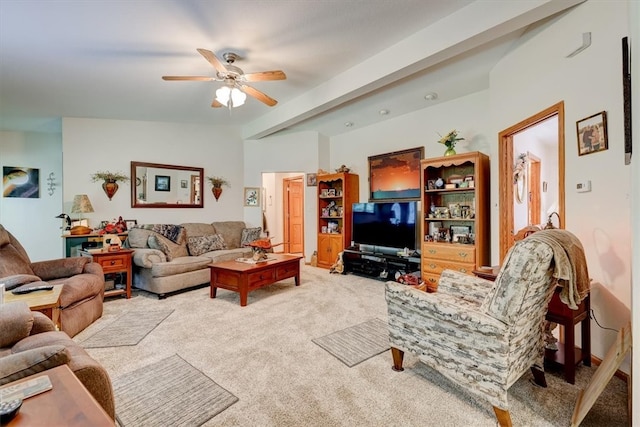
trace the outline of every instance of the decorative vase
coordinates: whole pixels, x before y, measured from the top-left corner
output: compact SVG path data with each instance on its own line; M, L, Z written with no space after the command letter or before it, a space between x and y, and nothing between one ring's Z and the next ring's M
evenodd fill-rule
M451 156L456 154L456 152L454 148L452 147L448 147L444 154L444 156Z
M110 201L117 191L119 187L116 181L114 180L107 180L103 182L102 187L104 191L107 195Z
M212 192L217 202L222 193L222 189L219 185L218 187L214 186L213 188L212 186Z

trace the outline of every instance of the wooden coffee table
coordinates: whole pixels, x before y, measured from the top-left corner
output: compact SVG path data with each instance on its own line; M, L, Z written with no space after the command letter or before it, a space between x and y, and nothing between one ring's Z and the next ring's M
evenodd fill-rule
M215 299L217 288L221 288L240 293L240 306L247 306L247 296L250 291L266 286L287 278L295 277L295 286L300 286L300 260L303 256L283 254L268 254L270 259L266 261L253 264L236 261L227 261L209 264L211 274L210 287L210 297Z
M60 305L59 301L62 288L65 285L61 284L59 285L54 285L52 290L35 291L27 294L14 294L10 291L5 291L4 298L5 303L21 301L26 302L31 310L41 312L51 319L58 329L59 331L61 327L60 320Z

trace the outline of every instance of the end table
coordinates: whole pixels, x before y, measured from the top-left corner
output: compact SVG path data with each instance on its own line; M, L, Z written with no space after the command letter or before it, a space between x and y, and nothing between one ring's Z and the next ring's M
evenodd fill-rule
M105 274L112 273L126 273L126 285L124 289L117 289L105 291L105 297L108 297L120 295L125 295L128 300L131 296L132 278L132 271L131 258L134 250L128 249L120 249L122 250L112 252L104 251L79 251L81 256L91 257L93 261L101 265Z

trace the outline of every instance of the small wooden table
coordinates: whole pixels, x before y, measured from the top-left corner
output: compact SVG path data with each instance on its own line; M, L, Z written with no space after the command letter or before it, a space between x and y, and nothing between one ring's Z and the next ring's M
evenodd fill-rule
M14 383L20 383L40 376L47 375L52 383L52 389L28 398L24 400L18 414L5 426L9 427L28 426L64 426L71 427L90 426L94 427L107 426L113 427L115 423L76 377L66 364L65 364L22 379Z
M88 251L78 251L81 256L91 257L93 261L101 265L105 274L114 273L126 273L126 284L124 289L116 289L105 291L104 296L108 297L120 295L125 295L128 300L131 296L132 280L132 267L131 258L134 250L130 249L120 249L119 251L109 252L105 250L100 252Z
M51 319L59 331L61 327L60 316L60 303L59 301L61 292L64 285L60 284L61 285L53 285L53 290L46 290L36 291L25 294L14 294L10 291L5 291L4 296L5 303L21 301L26 302L32 311L38 311L44 314Z
M559 342L557 351L545 349L545 365L551 367L563 367L566 381L575 384L575 366L582 361L585 366L591 366L590 316L590 294L586 295L576 310L569 309L560 299L561 286L557 286L548 307L546 321L557 323L563 327L564 343ZM501 267L495 266L490 268L483 268L473 271L474 275L494 282ZM575 347L575 327L579 322L581 326L581 347Z
M211 274L210 287L210 297L215 299L217 287L240 293L240 306L247 306L247 296L250 291L266 286L287 278L295 277L295 286L300 286L300 260L303 256L283 254L268 254L270 259L266 261L253 264L236 261L227 261L209 264Z

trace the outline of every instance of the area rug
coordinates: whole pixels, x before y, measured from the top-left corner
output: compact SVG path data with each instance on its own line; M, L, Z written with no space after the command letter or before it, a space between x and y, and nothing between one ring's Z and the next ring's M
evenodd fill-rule
M136 345L175 310L163 310L133 311L127 312L81 343L84 348L97 348L106 347L129 346Z
M169 426L200 426L236 402L238 398L212 380L176 354L119 377L113 381L117 421L122 427Z
M379 319L373 319L363 323L341 330L319 338L313 339L312 341L344 363L347 367L352 367L368 359L381 353L390 348L387 324L383 321Z

